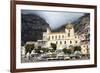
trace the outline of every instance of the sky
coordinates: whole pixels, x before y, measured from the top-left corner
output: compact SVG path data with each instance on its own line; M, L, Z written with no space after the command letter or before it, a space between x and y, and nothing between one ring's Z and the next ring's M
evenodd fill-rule
M49 25L51 28L51 29L55 29L60 27L61 26L66 24L67 23L72 22L76 20L80 17L84 15L86 13L74 12L69 12L65 11L67 12L63 11L65 12L59 11L55 12L57 11L47 11L33 10L22 10L22 13L25 14L35 14L39 16L45 20Z

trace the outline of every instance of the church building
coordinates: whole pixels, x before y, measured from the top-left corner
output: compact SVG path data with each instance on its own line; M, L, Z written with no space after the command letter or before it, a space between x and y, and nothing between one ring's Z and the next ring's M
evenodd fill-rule
M49 29L51 28L47 28L47 31L45 32L43 32L43 41L45 41L45 45L49 48L51 47L51 43L53 43L57 45L57 49L60 49L67 48L68 50L69 46L76 46L80 45L80 42L79 35L76 35L78 34L74 32L74 28L73 24L69 23L68 23L65 28L65 31L63 32L53 32Z

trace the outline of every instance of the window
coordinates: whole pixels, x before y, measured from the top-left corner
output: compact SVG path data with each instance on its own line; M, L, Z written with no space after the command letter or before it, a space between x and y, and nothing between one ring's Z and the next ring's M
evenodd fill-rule
M64 35L62 35L62 38L64 38Z
M55 39L57 39L57 36L55 36Z
M52 39L54 39L54 36L52 36Z
M64 41L64 44L66 44L66 41Z
M61 40L60 43L61 44L62 44Z
M70 41L70 44L72 44L72 41Z
M88 49L88 46L87 47Z
M74 42L77 43L77 41Z
M82 46L85 47L85 46L86 45Z
M60 40L60 36L59 34L59 38Z
M70 37L70 33L68 33L68 37Z

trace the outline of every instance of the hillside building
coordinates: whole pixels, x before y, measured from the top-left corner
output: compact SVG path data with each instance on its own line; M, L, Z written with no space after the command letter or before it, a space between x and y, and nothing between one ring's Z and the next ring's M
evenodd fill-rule
M63 32L53 32L49 29L51 28L47 28L47 31L43 33L43 42L44 40L46 45L49 49L51 45L51 43L55 43L57 45L57 49L69 48L70 45L74 46L78 45L76 46L80 45L80 42L79 35L78 35L74 32L74 28L73 24L69 23L68 23L65 28L65 31Z

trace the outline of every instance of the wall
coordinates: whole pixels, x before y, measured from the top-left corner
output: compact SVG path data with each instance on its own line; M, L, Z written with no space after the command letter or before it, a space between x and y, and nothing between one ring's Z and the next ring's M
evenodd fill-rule
M1 0L0 5L0 73L9 73L10 65L10 0ZM74 73L72 72L77 73L99 73L100 71L100 56L99 58L100 52L99 54L100 50L99 48L100 48L99 44L100 42L100 38L98 38L98 41L97 40L98 44L97 48L98 50L97 49L98 55L98 67L96 68L92 68L78 69L61 70L49 71L33 72L36 73L52 73L50 72L54 73L52 72L61 73ZM100 37L99 30L100 32L100 27L99 29L100 25L99 26L100 22L99 19L100 19L99 15L100 17L100 0L33 0L36 1L43 1L50 2L67 3L82 4L97 5L98 5L98 15L97 13L98 21L98 31L97 29L98 33L98 37L99 37ZM31 71L30 73L32 73Z

